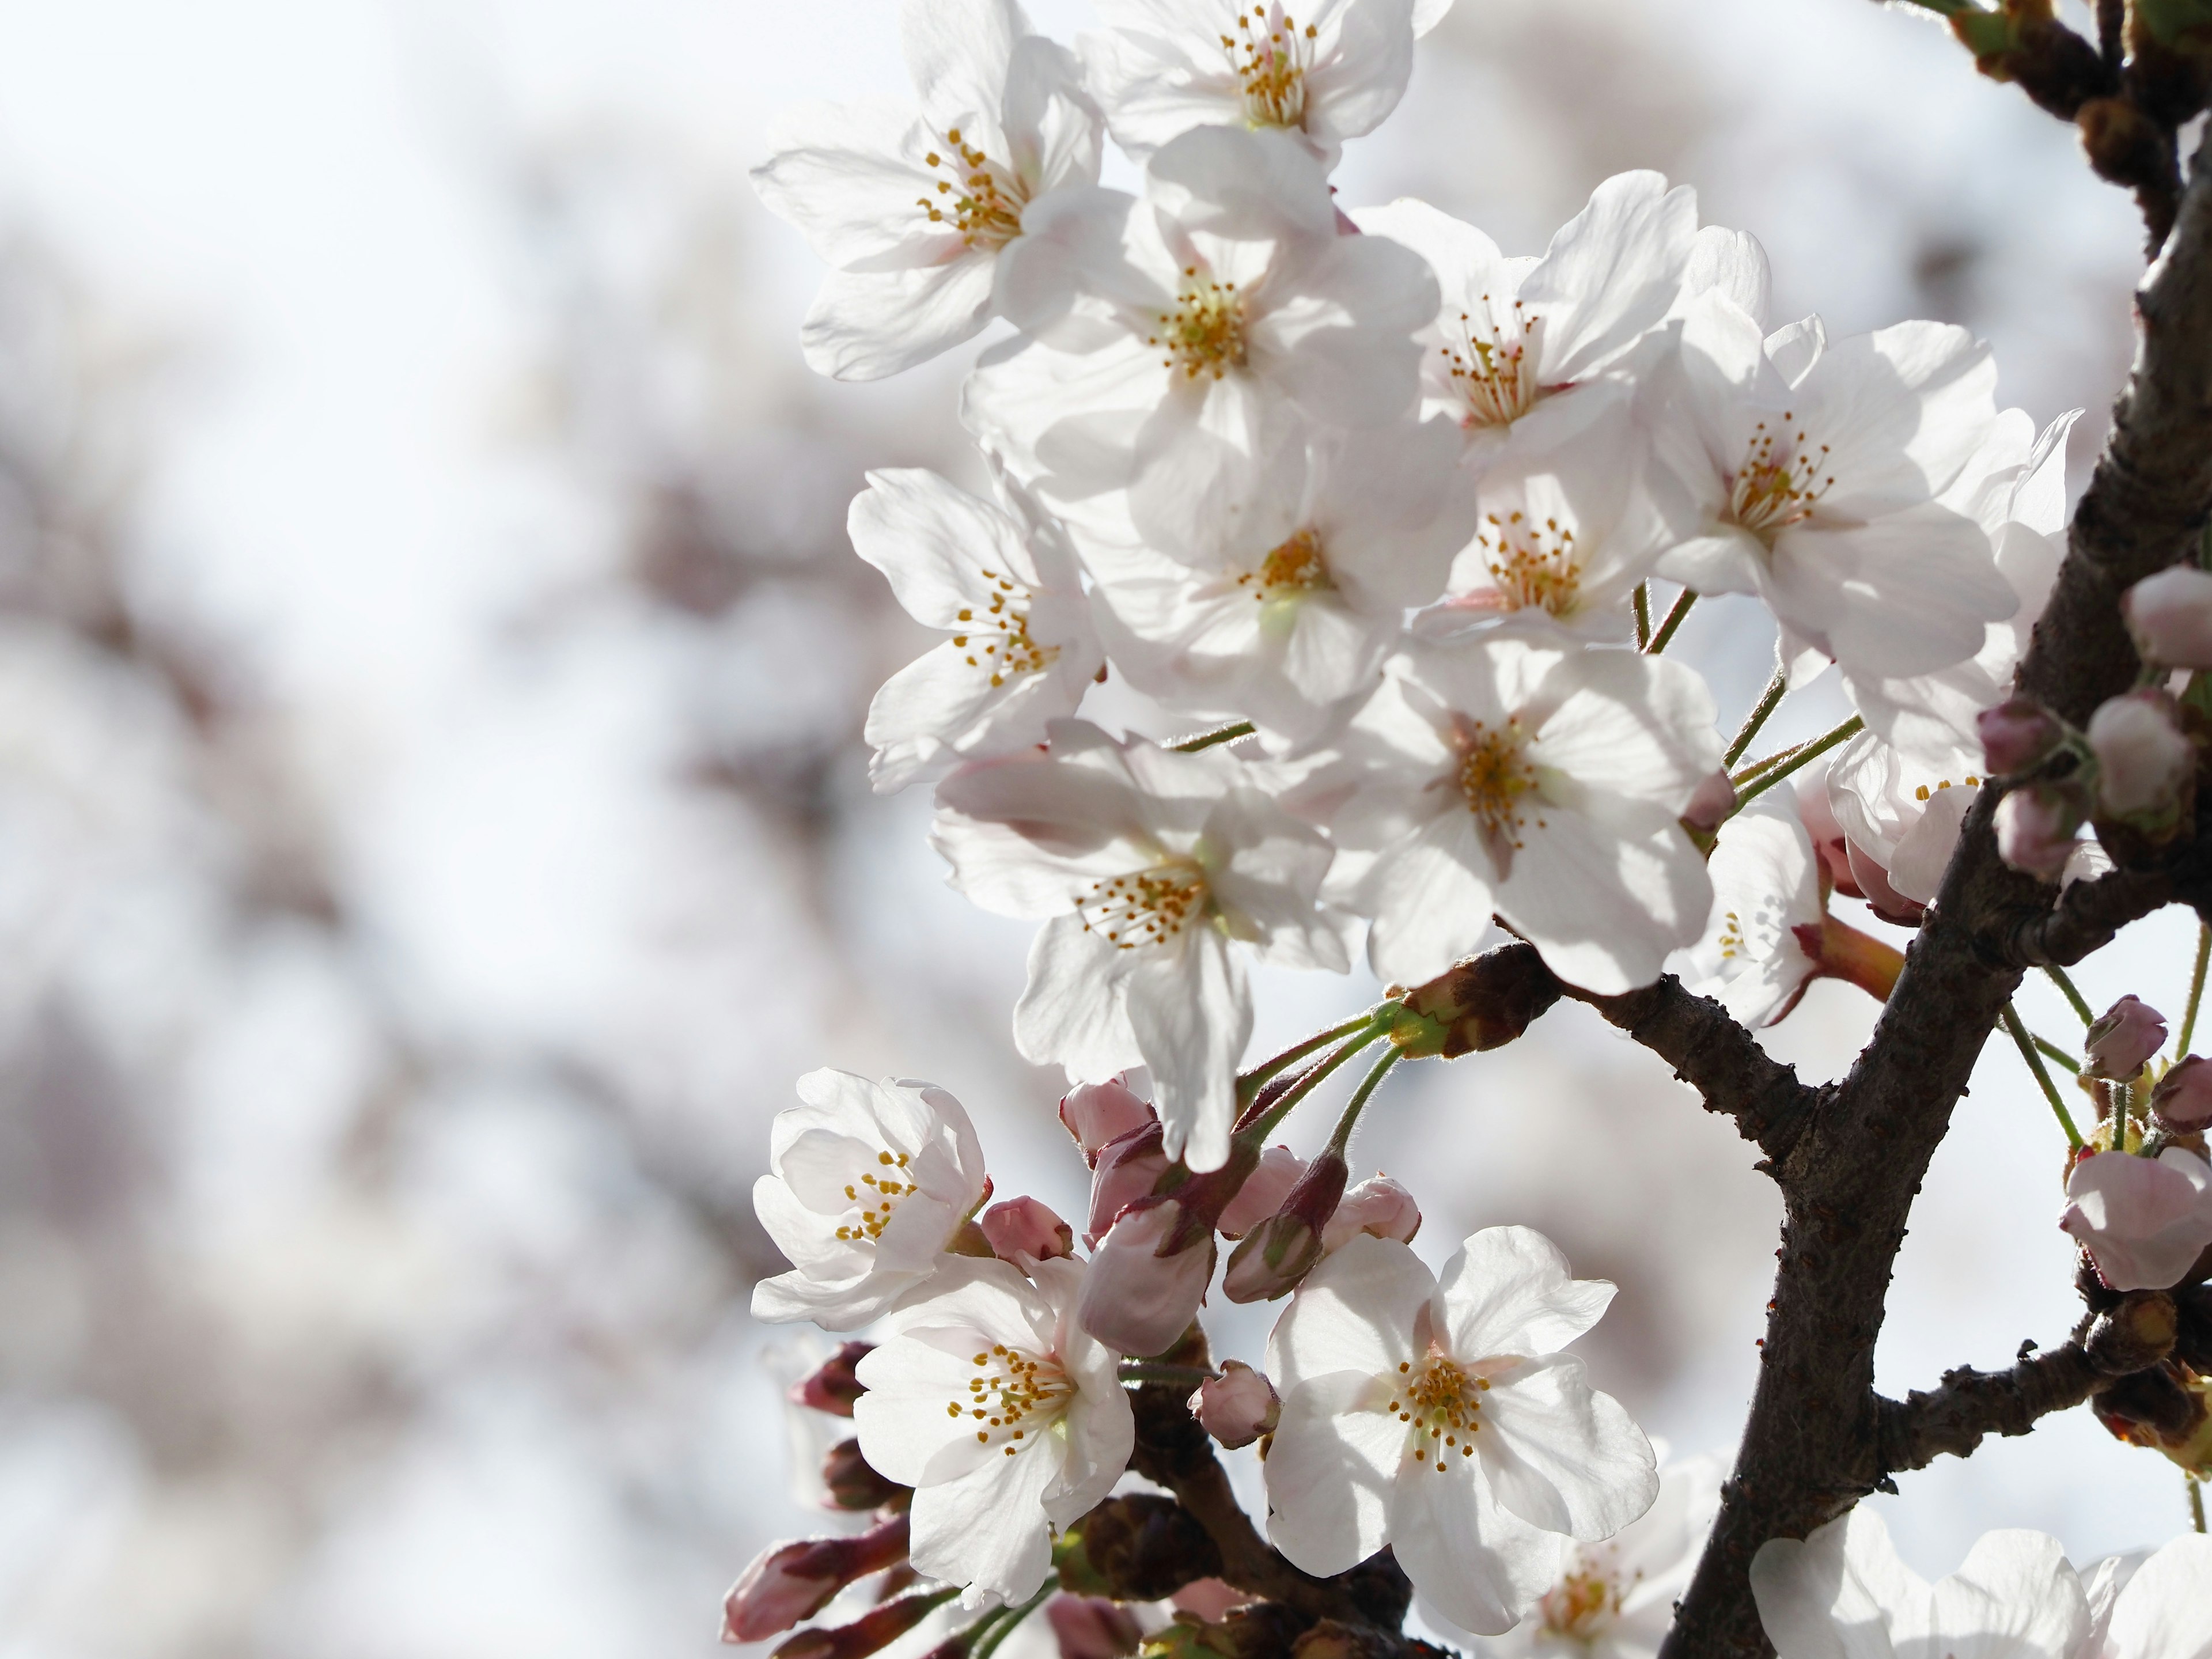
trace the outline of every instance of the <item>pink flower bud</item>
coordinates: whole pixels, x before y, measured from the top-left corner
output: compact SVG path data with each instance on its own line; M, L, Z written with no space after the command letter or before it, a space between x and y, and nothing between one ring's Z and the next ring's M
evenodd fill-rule
M1085 1243L1095 1251L1121 1212L1132 1204L1152 1194L1157 1182L1170 1166L1163 1147L1161 1127L1153 1121L1118 1138L1102 1149L1095 1163Z
M1276 1427L1279 1415L1279 1401L1266 1376L1240 1361L1224 1361L1220 1376L1208 1379L1190 1397L1189 1408L1202 1427L1225 1448L1235 1449L1249 1444Z
M1402 1185L1387 1176L1378 1175L1358 1184L1348 1190L1322 1231L1322 1245L1325 1256L1362 1233L1410 1243L1422 1224L1422 1215L1412 1194Z
M1034 1261L1073 1255L1073 1230L1052 1210L1034 1197L1024 1196L989 1206L981 1216L979 1224L995 1255L1013 1262L1024 1256Z
M1698 787L1680 817L1684 823L1709 833L1716 832L1734 811L1737 802L1736 793L1724 768L1707 776Z
M2008 866L2048 882L2056 881L2063 871L2082 817L2077 797L2072 791L2033 785L2011 791L1999 802L1995 817L1995 829L2000 857Z
M2076 1163L2067 1183L2068 1200L2059 1224L2087 1248L2103 1281L2113 1290L2166 1289L2176 1284L2212 1241L2212 1167L2193 1152L2173 1147L2154 1160L2121 1151L2094 1154Z
M2153 1092L2150 1105L2154 1117L2168 1130L2183 1133L2200 1132L2212 1126L2212 1062L2192 1054L2182 1059L2167 1071Z
M1060 1102L1060 1118L1084 1152L1088 1164L1096 1169L1100 1152L1111 1142L1158 1121L1152 1108L1116 1079L1103 1083L1080 1085L1070 1091Z
M1925 913L1925 905L1898 892L1891 882L1887 870L1872 854L1851 842L1845 844L1846 860L1856 886L1874 913L1881 919L1899 926L1917 927Z
M1116 1659L1136 1652L1144 1634L1133 1614L1121 1605L1107 1598L1060 1594L1047 1602L1044 1612L1059 1644L1060 1659Z
M1287 1295L1323 1256L1322 1231L1337 1208L1344 1193L1347 1170L1341 1154L1330 1148L1316 1157L1279 1210L1246 1235L1231 1255L1223 1281L1223 1293L1231 1300L1243 1304Z
M2091 718L2086 735L2098 762L2097 794L2100 814L2148 828L2169 823L2181 805L2182 792L2195 774L2196 749L2179 728L2172 700L2160 691L2128 693L2106 701Z
M1977 729L1984 748L1987 772L2001 776L2022 773L2043 760L2063 739L2063 729L2056 717L2033 699L2014 698L1977 715Z
M1845 835L1830 802L1824 781L1794 792L1800 819L1821 860L1835 890L1847 897L1862 898L1865 896L1857 884L1849 857Z
M829 1629L817 1627L798 1632L774 1650L769 1659L866 1659L919 1626L941 1602L941 1596L924 1591L881 1603L847 1626ZM730 1637L726 1628L724 1640L743 1639Z
M1306 1170L1306 1163L1281 1144L1266 1149L1257 1165L1222 1211L1216 1229L1227 1238L1237 1239L1277 1210Z
M838 1416L851 1418L854 1403L866 1389L854 1375L858 1362L875 1346L871 1343L848 1340L814 1372L789 1388L787 1396L793 1403Z
M2164 668L2212 669L2212 574L2185 565L2169 568L2136 584L2122 598L2120 609L2140 654Z
M1140 1200L1122 1211L1093 1255L1079 1297L1076 1318L1081 1328L1106 1346L1127 1356L1146 1357L1162 1353L1181 1338L1196 1315L1212 1277L1215 1247L1209 1230L1172 1255L1158 1254L1181 1221L1181 1206L1172 1200Z
M760 1641L820 1612L846 1585L906 1559L909 1538L908 1517L902 1513L857 1536L803 1540L773 1547L754 1560L726 1595L722 1640L732 1643Z
M2123 997L2088 1028L2084 1040L2089 1076L2108 1079L2131 1079L2165 1042L2168 1030L2162 1015L2131 994Z

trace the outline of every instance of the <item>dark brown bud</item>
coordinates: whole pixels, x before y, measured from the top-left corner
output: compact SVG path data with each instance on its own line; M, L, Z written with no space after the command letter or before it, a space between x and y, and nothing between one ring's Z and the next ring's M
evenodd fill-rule
M1455 964L1445 974L1407 994L1391 1039L1412 1058L1437 1054L1448 1059L1494 1048L1514 1040L1558 1000L1562 990L1533 945L1517 940Z
M854 1401L866 1390L858 1381L854 1370L860 1360L873 1349L873 1344L860 1341L847 1341L813 1373L790 1387L787 1395L793 1403L842 1417L851 1418Z
M2170 1366L2162 1365L2129 1375L2092 1400L2097 1415L2112 1434L2132 1443L2164 1449L2185 1443L2206 1423L2206 1408L2201 1398L2185 1386Z
M2126 1293L2118 1306L2094 1317L2082 1344L2093 1364L2106 1376L2124 1376L2159 1364L2172 1351L2178 1330L2178 1315L2173 1299L2163 1291L2135 1291Z
M918 1626L928 1614L956 1592L948 1590L912 1594L878 1606L848 1626L825 1629L819 1627L799 1632L774 1650L770 1659L866 1659Z
M1218 1547L1200 1522L1172 1498L1133 1492L1104 1501L1079 1522L1080 1550L1066 1553L1080 1559L1063 1562L1062 1583L1071 1590L1124 1601L1161 1601L1194 1581L1218 1575L1224 1569Z
M909 1488L888 1480L866 1463L856 1438L841 1442L826 1454L821 1474L831 1502L837 1508L859 1511L872 1510L911 1495Z
M2106 180L2130 187L2179 185L2167 130L2134 103L2121 96L2093 97L2080 106L2075 118L2086 153L2094 170Z
M1178 1613L1172 1624L1146 1639L1141 1659L1291 1659L1297 1639L1315 1624L1312 1616L1279 1602L1260 1601L1233 1610L1219 1623L1206 1623L1188 1613Z

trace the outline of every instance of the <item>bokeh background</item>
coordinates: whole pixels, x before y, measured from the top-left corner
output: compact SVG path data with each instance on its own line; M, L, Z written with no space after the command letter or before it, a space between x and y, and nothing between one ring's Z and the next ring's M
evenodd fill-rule
M978 915L941 885L921 795L872 797L858 732L872 688L925 643L844 540L844 506L872 465L976 472L953 416L957 360L877 387L812 380L795 341L817 266L745 186L770 112L793 99L900 97L892 0L5 0L0 47L0 1654L57 1659L623 1659L713 1651L720 1591L764 1540L830 1525L795 1492L775 1380L799 1352L745 1314L750 1284L778 1264L750 1212L769 1118L814 1065L933 1078L969 1103L1000 1183L1079 1212L1083 1172L1052 1118L1056 1080L1020 1063L1006 1035L1028 929ZM1387 131L1353 145L1339 179L1352 203L1419 193L1531 252L1610 171L1660 167L1772 252L1781 315L1818 308L1838 333L1917 315L1967 323L1996 343L2006 396L2042 421L2078 404L2077 486L2126 361L2139 233L2127 200L2089 177L2066 130L1985 81L1937 27L1863 0L1461 0ZM1742 1145L1643 1052L1568 1007L1512 1050L1394 1078L1358 1152L1416 1185L1432 1260L1478 1224L1533 1222L1624 1292L1587 1347L1601 1381L1680 1452L1729 1447L1753 1382L1778 1207ZM1893 1393L2062 1337L2075 1315L2056 1213L2060 1139L2013 1054L1991 1048L1915 1215L1879 1358ZM2185 1523L2179 1475L2074 1413L1881 1500L1910 1559L1940 1573L1990 1526L2047 1528L2080 1559L2161 1540ZM2082 976L2095 1000L2131 989L2178 1015L2191 930L2173 917L2141 925ZM1763 680L1771 642L1744 605L1701 606L1684 637L1734 717ZM1814 1078L1839 1073L1870 1025L1859 993L1821 986L1771 1043ZM1288 1041L1373 994L1360 979L1264 978L1259 1043ZM1791 703L1781 736L1834 720L1832 689ZM1088 23L1084 0L1038 0L1038 22L1065 34ZM2034 1024L2065 1039L2071 1017L2040 985L2024 994ZM1256 1358L1263 1316L1224 1317L1223 1346ZM1176 724L1109 694L1109 715L1155 733Z

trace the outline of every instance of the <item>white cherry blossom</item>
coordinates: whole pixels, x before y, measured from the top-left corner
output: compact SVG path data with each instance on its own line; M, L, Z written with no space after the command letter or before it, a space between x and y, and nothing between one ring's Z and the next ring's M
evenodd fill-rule
M921 1574L962 1587L969 1608L1021 1601L1036 1591L1050 1569L1052 1538L1103 1500L1123 1472L1133 1444L1133 1412L1117 1375L1118 1357L1082 1331L1073 1316L1085 1268L1072 1259L1036 1261L1029 1279L1004 1261L961 1261L926 1298L901 1311L887 1340L860 1362L856 1373L867 1389L854 1405L854 1424L866 1462L886 1478L913 1487L911 1563Z
M945 1246L988 1191L981 1152L968 1116L957 1098L932 1084L892 1080L878 1083L825 1067L801 1077L797 1086L802 1106L778 1114L770 1129L770 1173L755 1182L754 1199L757 1218L794 1269L757 1284L750 1304L753 1317L773 1323L810 1319L827 1330L848 1331L870 1322L925 1285L945 1264Z
M1738 1021L1753 1028L1773 1023L1789 1013L1820 967L1820 940L1826 910L1818 856L1800 818L1787 781L1765 792L1722 826L1708 864L1716 896L1705 937L1691 954L1685 979L1697 994L1718 999Z
M1032 1061L1061 1063L1077 1081L1101 1081L1139 1063L1150 1067L1168 1153L1203 1171L1224 1162L1235 1108L1235 1072L1252 1029L1247 976L1231 941L1248 941L1262 960L1342 971L1348 963L1340 934L1315 902L1333 855L1322 838L1261 793L1255 771L1217 749L1184 755L1137 740L1117 742L1085 721L1055 722L1048 753L969 765L940 784L934 843L952 866L952 884L988 910L1046 921L1030 953L1028 986L1014 1013L1016 1044Z
M1490 634L1409 645L1325 758L1285 799L1330 826L1347 866L1337 890L1351 909L1371 918L1369 960L1385 982L1421 984L1476 948L1495 913L1536 946L1561 978L1601 994L1616 994L1656 980L1668 951L1696 942L1710 915L1712 890L1703 859L1677 822L1699 786L1720 764L1711 695L1695 672L1672 659Z
M1101 124L1073 52L1032 31L1017 0L902 0L901 37L921 107L916 114L860 106L811 106L785 112L769 132L770 158L751 175L765 204L801 229L831 269L801 331L807 362L818 372L845 380L876 380L914 366L973 336L994 312L994 290L1024 255L1025 220L1033 204L1059 187L1096 184L1101 157Z
M1689 1584L1720 1504L1723 1467L1716 1458L1699 1456L1668 1463L1659 1470L1659 1492L1650 1510L1607 1540L1577 1546L1560 1579L1542 1596L1533 1613L1508 1634L1481 1644L1490 1659L1654 1659L1674 1621L1674 1604Z
M1009 297L1010 315L1029 333L988 353L967 386L963 414L971 429L1079 532L1095 521L1109 537L1130 526L1140 538L1169 547L1204 543L1214 500L1261 501L1302 432L1294 414L1337 427L1384 427L1413 415L1419 350L1413 335L1435 312L1436 283L1418 255L1381 238L1341 234L1321 165L1283 133L1214 127L1186 132L1152 156L1142 200L1109 190L1067 191L1039 205L1034 233L1052 252L1025 259L1022 289Z
M1904 744L1887 744L1871 732L1860 732L1838 751L1827 775L1828 801L1851 847L1884 873L1895 896L1919 906L1932 902L1957 841L1961 824L1982 784L1980 748L1945 735L1946 727L1922 721L1908 730Z
M2055 1540L2034 1531L2008 1530L1987 1533L1978 1541L1958 1571L1931 1586L1902 1563L1878 1514L1863 1504L1802 1540L1778 1538L1763 1544L1751 1565L1751 1583L1766 1633L1782 1659L1929 1659L1949 1654L1962 1659L2071 1659L2087 1632L2088 1613L2080 1580Z
M949 634L948 639L885 683L870 706L865 735L874 750L870 777L879 793L943 773L960 759L1003 753L1042 743L1048 721L1073 714L1104 662L1075 556L1060 527L1009 485L1006 507L976 498L933 471L901 470L871 472L848 516L849 538L860 556L884 574L902 606L916 621Z
M1541 258L1506 258L1486 234L1415 199L1401 200L1352 216L1364 231L1411 246L1430 263L1441 289L1441 307L1421 332L1423 411L1446 414L1466 431L1472 465L1486 468L1511 439L1540 453L1577 440L1587 419L1601 408L1583 393L1592 383L1621 370L1677 303L1697 234L1695 192L1649 172L1632 172L1603 181L1583 209L1556 234Z
M1993 428L1996 370L1986 349L1962 329L1914 321L1828 345L1816 318L1790 325L1764 339L1754 319L1719 292L1705 293L1686 307L1680 351L1669 359L1668 407L1653 428L1660 474L1679 490L1671 506L1682 541L1661 562L1661 573L1699 591L1758 593L1781 620L1792 656L1815 650L1858 676L1923 675L1963 661L1984 646L1987 624L2015 615L2019 599L1996 566L1989 533L1969 509L1982 495Z
M1079 43L1116 144L1139 160L1194 126L1228 125L1287 131L1333 166L1344 140L1370 132L1396 107L1411 73L1419 9L1432 24L1444 7L1416 7L1413 0L1101 0L1098 9L1107 29Z
M1455 469L1460 441L1448 423L1436 421L1367 431L1315 433L1297 452L1304 459L1303 480L1243 509L1227 507L1205 544L1159 550L1091 544L1086 553L1110 655L1133 686L1187 714L1249 718L1264 731L1293 739L1310 737L1337 717L1343 700L1370 689L1402 631L1407 609L1435 599L1468 526Z
M1595 1324L1614 1293L1608 1283L1573 1280L1558 1249L1530 1229L1498 1226L1473 1235L1437 1279L1404 1243L1370 1237L1355 1237L1317 1267L1301 1285L1269 1340L1267 1370L1283 1403L1266 1471L1272 1540L1296 1565L1315 1575L1342 1572L1389 1543L1419 1592L1444 1617L1468 1631L1492 1635L1510 1628L1559 1581L1576 1545L1612 1536L1649 1509L1659 1487L1650 1445L1617 1401L1589 1387L1582 1360L1557 1351Z
M2071 1659L2212 1659L2212 1536L2185 1533L2148 1556L2109 1558L2089 1571L2084 1584L2090 1615L2089 1633Z

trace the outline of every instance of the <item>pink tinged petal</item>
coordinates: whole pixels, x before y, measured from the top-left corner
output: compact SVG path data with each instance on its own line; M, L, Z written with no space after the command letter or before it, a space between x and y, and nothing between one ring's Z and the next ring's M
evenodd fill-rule
M1525 1226L1497 1226L1469 1236L1440 1278L1453 1355L1468 1363L1492 1355L1535 1356L1554 1352L1595 1326L1617 1291L1609 1281L1575 1279L1565 1255L1544 1235Z
M1278 1145L1266 1148L1256 1166L1221 1213L1216 1229L1224 1237L1236 1240L1275 1212L1305 1171L1305 1162L1285 1146Z
M1439 1476L1431 1464L1405 1462L1393 1492L1389 1531L1400 1564L1425 1601L1451 1622L1478 1635L1498 1635L1517 1623L1561 1575L1572 1547L1567 1537L1534 1528L1501 1504L1485 1478L1480 1463L1462 1460Z
M1268 1342L1268 1371L1279 1391L1287 1399L1302 1383L1340 1371L1388 1379L1425 1352L1426 1335L1419 1328L1428 1315L1437 1286L1435 1277L1407 1245L1362 1235L1330 1255L1306 1277L1276 1325Z
M1143 1061L1152 1073L1168 1153L1199 1173L1218 1168L1227 1160L1230 1129L1236 1114L1236 1068L1249 1038L1253 1015L1244 970L1219 931L1201 921L1190 926L1177 945L1144 947L1128 954L1155 958L1133 966L1125 981L1125 1009Z
M1314 1378L1292 1390L1285 1401L1263 1469L1269 1498L1268 1535L1277 1548L1299 1569L1321 1577L1345 1571L1389 1542L1391 1499L1407 1437L1405 1428L1388 1409L1389 1384L1370 1375L1337 1371Z
M1363 1235L1408 1243L1418 1234L1423 1217L1412 1194L1399 1182L1380 1174L1351 1187L1322 1230L1323 1252L1334 1253L1354 1237Z
M1662 176L1649 171L1618 174L1598 185L1587 205L1555 235L1543 259L1522 285L1522 297L1536 308L1555 312L1559 319L1543 343L1544 378L1548 384L1582 380L1612 363L1667 314L1679 291L1697 228L1695 193L1686 186L1669 190Z
M1557 1354L1525 1363L1501 1374L1485 1400L1486 1433L1478 1439L1486 1470L1502 1503L1526 1522L1589 1542L1610 1536L1645 1513L1660 1489L1650 1441L1615 1400L1590 1388L1581 1360Z
M1181 1338L1196 1315L1212 1276L1215 1251L1210 1231L1180 1252L1163 1256L1158 1249L1176 1228L1182 1206L1171 1200L1141 1204L1126 1210L1114 1224L1090 1262L1076 1308L1076 1321L1085 1334L1116 1352L1144 1357L1163 1353Z
M2212 1167L2195 1153L2174 1147L2154 1160L2120 1152L2095 1154L2077 1163L2069 1175L2061 1227L2087 1247L2103 1280L2114 1290L2164 1289L2176 1284L2212 1241Z
M2212 1598L2204 1592L2212 1581L2212 1536L2185 1534L2171 1541L2144 1562L2120 1592L2110 1618L2108 1639L2100 1652L2085 1659L2212 1659Z
M1150 1104L1128 1089L1124 1079L1118 1076L1101 1082L1078 1085L1062 1097L1060 1106L1060 1121L1084 1152L1088 1166L1097 1169L1103 1149L1127 1134L1146 1127L1157 1121Z
M1028 960L1028 981L1013 1014L1013 1033L1018 1050L1036 1064L1061 1064L1075 1081L1103 1081L1145 1061L1116 978L1119 952L1072 914L1048 921L1033 941Z

